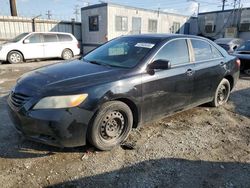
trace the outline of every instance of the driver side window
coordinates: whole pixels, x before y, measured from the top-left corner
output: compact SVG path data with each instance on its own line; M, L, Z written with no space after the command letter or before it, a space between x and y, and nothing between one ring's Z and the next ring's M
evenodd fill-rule
M41 35L39 34L35 34L31 35L29 38L28 36L29 43L41 43Z
M190 62L189 55L189 53L186 39L178 39L168 43L159 51L154 59L155 60L161 59L164 60L168 60L171 64L171 66L173 66L188 63Z

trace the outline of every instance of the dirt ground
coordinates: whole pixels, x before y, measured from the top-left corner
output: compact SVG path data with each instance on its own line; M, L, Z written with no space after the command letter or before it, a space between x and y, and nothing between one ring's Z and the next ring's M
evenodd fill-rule
M61 149L25 140L15 130L8 116L6 108L6 96L18 77L25 72L35 68L56 62L46 61L16 65L0 65L0 187L193 187L202 187L206 188L219 187L231 188L238 187L250 187L250 77L242 76L233 92L227 105L219 108L213 108L203 105L144 126L132 132L126 143L133 145L133 150L126 147L119 147L107 152L100 152L90 146L68 149Z

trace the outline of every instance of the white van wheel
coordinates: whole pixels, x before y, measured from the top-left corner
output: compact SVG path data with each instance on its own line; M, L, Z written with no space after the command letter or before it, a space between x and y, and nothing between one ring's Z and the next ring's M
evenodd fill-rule
M16 51L13 51L9 52L9 53L7 57L8 62L12 64L20 63L23 62L23 56L20 52Z
M62 59L67 60L72 58L73 56L73 52L69 49L64 49L62 53Z

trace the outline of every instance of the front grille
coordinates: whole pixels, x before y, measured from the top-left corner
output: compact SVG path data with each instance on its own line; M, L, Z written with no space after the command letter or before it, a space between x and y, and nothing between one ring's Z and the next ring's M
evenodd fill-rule
M11 92L9 98L10 101L12 105L16 107L17 108L19 108L23 106L30 98L29 96L23 94Z

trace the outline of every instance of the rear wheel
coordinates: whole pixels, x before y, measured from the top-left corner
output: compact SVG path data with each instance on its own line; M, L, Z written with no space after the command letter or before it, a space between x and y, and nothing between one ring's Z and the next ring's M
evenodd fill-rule
M228 80L224 78L220 83L217 88L215 93L213 101L210 103L212 106L217 107L222 105L226 103L228 100L230 93L230 84Z
M104 104L97 113L93 122L90 126L88 132L88 138L89 142L97 148L101 150L110 150L116 146L120 145L128 136L132 128L133 121L133 117L132 113L130 109L125 103L118 101L112 101Z
M62 59L67 60L71 59L73 56L73 52L69 49L64 49L62 53Z
M20 52L16 51L13 51L9 52L9 53L7 57L8 62L12 64L20 63L23 62L23 56Z

